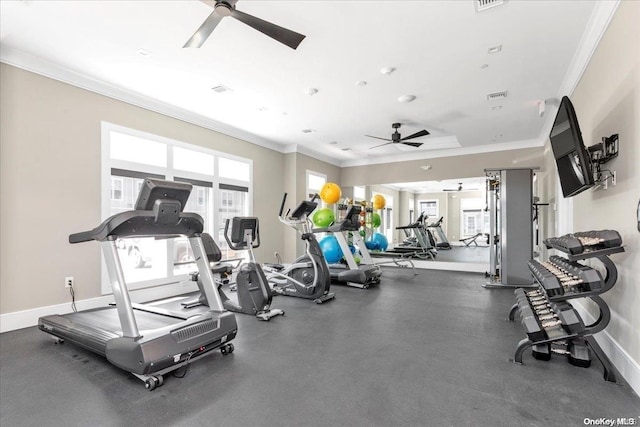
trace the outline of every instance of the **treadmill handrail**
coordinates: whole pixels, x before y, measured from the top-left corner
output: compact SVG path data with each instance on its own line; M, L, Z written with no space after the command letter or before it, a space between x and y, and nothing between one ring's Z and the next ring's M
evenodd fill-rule
M119 237L137 237L172 236L180 235L191 237L201 234L204 229L204 222L200 214L180 212L179 219L176 224L158 224L156 221L156 215L154 211L145 211L135 210L115 214L104 221L98 226L91 230L72 234L68 237L71 244L85 242L94 240L99 241L104 241Z

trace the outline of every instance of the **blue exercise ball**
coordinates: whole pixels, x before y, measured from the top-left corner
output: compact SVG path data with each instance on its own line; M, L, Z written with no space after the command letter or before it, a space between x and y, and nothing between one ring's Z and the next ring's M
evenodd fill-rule
M377 250L385 251L388 247L388 240L385 235L384 235L380 233L374 233L371 239L376 247Z
M365 241L365 245L368 250L378 250L379 248L379 243L374 241L372 239Z
M337 238L333 235L328 235L319 241L319 244L324 256L327 263L336 263L340 261L343 256L342 251L338 243Z

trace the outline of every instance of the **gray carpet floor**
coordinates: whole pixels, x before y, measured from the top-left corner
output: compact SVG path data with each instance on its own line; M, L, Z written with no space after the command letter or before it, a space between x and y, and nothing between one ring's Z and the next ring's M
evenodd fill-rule
M562 356L554 356L550 362L537 361L527 352L522 366L508 361L524 333L520 324L504 321L515 298L510 290L483 290L484 278L482 274L420 270L420 276L413 277L408 270L385 269L381 285L367 290L335 286L336 300L320 305L294 298L275 297L272 307L285 309L286 315L264 323L245 315L237 315L239 327L235 353L224 357L218 351L193 363L183 379L167 375L163 386L149 393L137 378L109 364L105 359L68 344L54 345L51 337L33 327L0 335L0 425L5 426L443 426L583 426L585 418L640 416L640 399L626 385L604 382L602 367L595 360L588 369L571 366Z

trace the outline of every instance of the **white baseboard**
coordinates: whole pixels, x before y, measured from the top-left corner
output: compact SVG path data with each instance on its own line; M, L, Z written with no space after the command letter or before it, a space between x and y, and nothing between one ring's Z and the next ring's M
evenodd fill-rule
M593 337L616 369L638 396L640 396L640 364L631 357L609 333L605 330L597 334ZM579 300L572 300L571 303L586 324L594 323L597 319L587 311L584 305Z
M72 312L71 302L66 303L42 307L4 314L0 315L0 333L11 331L28 327L36 326L39 318L43 316L55 314L66 314ZM142 302L156 299L160 299L195 291L197 290L197 285L193 282L181 282L163 286L130 291L130 295L132 302ZM105 306L113 302L113 295L106 295L99 297L76 301L77 310L81 311Z

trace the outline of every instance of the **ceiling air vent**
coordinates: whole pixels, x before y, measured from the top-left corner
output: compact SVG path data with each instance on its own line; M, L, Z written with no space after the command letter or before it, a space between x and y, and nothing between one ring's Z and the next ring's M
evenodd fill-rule
M228 87L223 85L220 85L212 87L212 90L217 93L231 92L232 90Z
M474 1L476 12L481 12L492 8L498 6L503 5L508 0L474 0Z
M504 91L496 92L488 94L487 95L487 100L490 101L496 100L503 99L507 97L507 92L506 90Z

